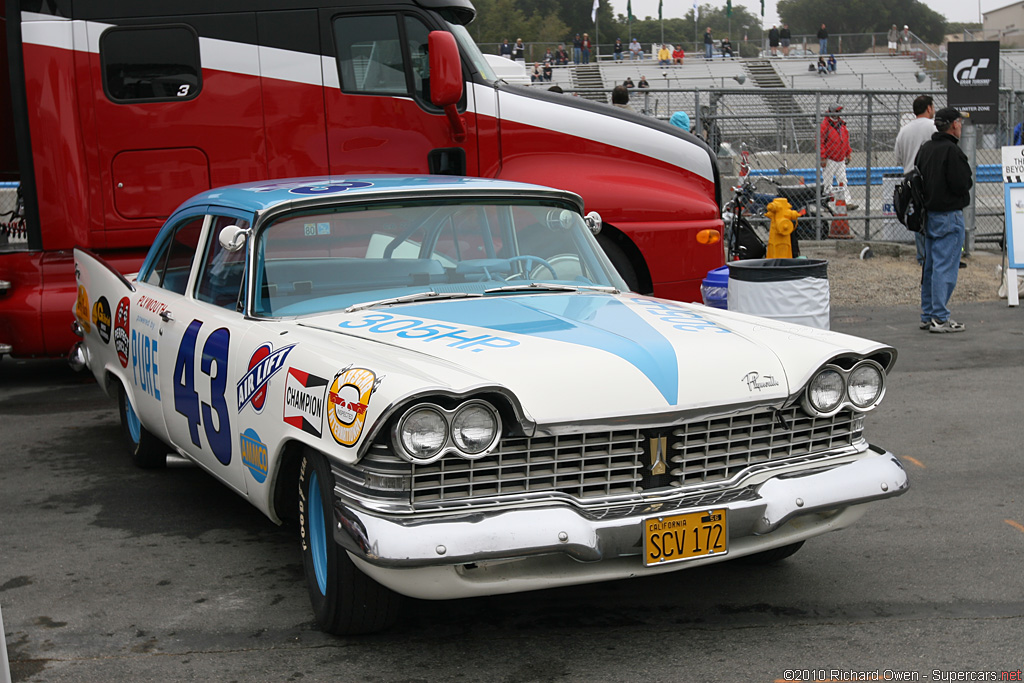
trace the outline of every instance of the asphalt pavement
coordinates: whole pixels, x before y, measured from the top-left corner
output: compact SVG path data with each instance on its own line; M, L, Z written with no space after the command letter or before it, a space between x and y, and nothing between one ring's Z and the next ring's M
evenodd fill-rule
M917 311L911 307L832 310L833 329L887 342L900 352L882 405L866 422L867 438L900 456L910 474L910 492L879 504L852 528L809 541L794 557L767 568L727 563L662 576L525 594L446 602L410 601L403 620L389 633L360 638L335 638L316 631L306 594L295 528L277 527L205 473L183 463L158 472L134 470L121 443L115 402L105 397L87 375L75 375L61 362L0 361L0 603L13 681L502 681L720 681L861 680L851 676L890 671L909 680L981 680L952 677L954 672L1016 673L1024 663L1024 508L1022 449L1024 435L1024 310L991 302L958 306L953 315L968 326L965 334L933 335L917 329Z

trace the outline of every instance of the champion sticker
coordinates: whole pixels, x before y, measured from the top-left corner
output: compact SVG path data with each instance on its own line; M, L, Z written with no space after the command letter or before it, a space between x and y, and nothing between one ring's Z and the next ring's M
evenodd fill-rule
M102 296L94 304L92 310L92 320L96 327L98 335L105 344L109 343L111 332L111 310L108 302L106 298Z
M317 437L321 437L327 386L330 381L292 367L288 369L285 386L283 419L285 423Z
M241 412L247 404L251 404L256 413L262 411L266 401L267 390L270 379L284 367L287 358L295 344L288 345L275 351L268 342L255 349L248 364L248 370L237 384L237 401L238 411Z
M129 326L130 304L128 297L123 297L119 302L115 314L113 335L115 348L119 361L123 368L127 367L129 359Z
M350 366L336 375L329 390L327 405L329 427L334 438L339 444L350 447L355 445L361 435L370 398L380 382L372 371L361 368L354 368Z

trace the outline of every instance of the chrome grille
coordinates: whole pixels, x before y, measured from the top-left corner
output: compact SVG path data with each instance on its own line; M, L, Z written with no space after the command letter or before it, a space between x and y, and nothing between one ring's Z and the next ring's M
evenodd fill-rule
M430 465L412 465L412 503L419 504L533 493L563 493L582 500L675 487L688 487L731 480L753 466L823 453L855 444L862 436L864 415L847 410L825 419L808 416L799 407L785 410L760 410L707 419L660 430L634 429L590 432L571 435L502 439L496 452L480 460L470 461L450 455ZM649 442L655 436L665 436L669 454L669 473L655 476L650 473Z
M823 452L850 445L862 434L864 414L845 410L832 417L822 418L811 417L797 407L783 411L765 411L728 416L680 426L671 432L670 443L673 485L682 486L729 480L750 466L771 461Z
M413 467L412 482L414 503L538 492L560 492L582 499L593 497L633 493L642 478L641 472L643 451L638 430L622 430L537 438L508 438L501 441L496 452L480 460L468 461L458 457L448 456L431 465Z

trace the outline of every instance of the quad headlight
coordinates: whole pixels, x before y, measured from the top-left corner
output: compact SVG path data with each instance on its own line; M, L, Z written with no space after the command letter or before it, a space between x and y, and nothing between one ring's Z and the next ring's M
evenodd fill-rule
M435 404L418 404L401 417L395 425L392 435L396 453L415 464L428 464L434 462L447 453L453 452L466 459L475 459L485 456L497 443L501 434L501 419L496 409L487 402L480 400L469 400L452 409L447 409Z
M862 411L871 409L879 403L884 393L884 370L877 362L870 360L862 360L848 369L829 364L821 368L809 381L804 397L804 407L811 415L828 416L836 413L844 406L851 406Z

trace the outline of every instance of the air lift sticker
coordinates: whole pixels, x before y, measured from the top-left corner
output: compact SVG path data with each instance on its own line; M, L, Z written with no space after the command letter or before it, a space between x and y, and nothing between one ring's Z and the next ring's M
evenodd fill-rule
M264 343L254 351L248 364L248 371L237 384L237 398L238 412L242 411L246 404L251 404L254 410L258 413L262 411L265 404L268 384L271 378L284 367L287 358L295 344L286 346L274 351L269 343Z
M127 368L129 357L129 326L130 304L128 297L123 297L119 302L116 311L114 321L114 330L113 335L115 348L119 361L123 368Z
M370 398L380 382L372 371L349 366L341 371L335 376L328 393L328 422L333 437L339 444L350 447L356 444L361 434Z
M111 310L108 302L106 298L102 296L94 304L92 310L92 320L96 327L98 335L105 344L109 343L111 331Z
M325 396L328 380L297 369L293 367L288 369L285 388L283 421L288 424L319 438L322 434L322 427L325 403Z

